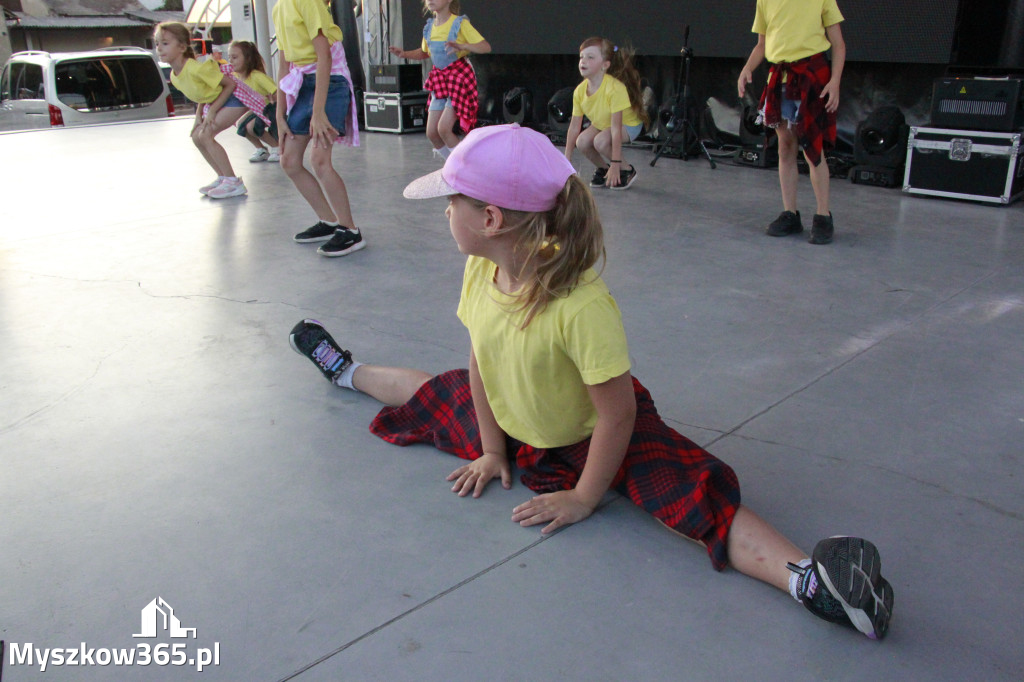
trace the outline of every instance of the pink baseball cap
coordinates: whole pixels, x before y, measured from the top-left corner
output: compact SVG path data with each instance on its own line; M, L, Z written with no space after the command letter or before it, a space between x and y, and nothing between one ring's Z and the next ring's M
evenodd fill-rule
M402 193L406 198L420 199L461 194L502 208L532 212L552 210L568 178L575 173L574 167L546 136L534 130L511 124L474 129L455 147L443 167L410 183Z

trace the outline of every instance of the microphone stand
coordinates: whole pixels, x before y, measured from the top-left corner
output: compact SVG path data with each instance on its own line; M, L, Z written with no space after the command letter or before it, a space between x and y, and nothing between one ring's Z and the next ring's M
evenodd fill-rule
M670 134L666 141L661 145L650 164L653 167L661 156L673 145L674 138L681 133L683 137L681 145L681 158L685 162L689 157L687 141L688 135L692 135L713 170L717 167L705 144L700 138L689 116L689 102L690 96L689 79L690 65L694 52L688 45L689 39L690 26L686 25L684 36L684 45L679 52L684 56L677 79L676 100L671 109L671 117L666 127L670 130Z

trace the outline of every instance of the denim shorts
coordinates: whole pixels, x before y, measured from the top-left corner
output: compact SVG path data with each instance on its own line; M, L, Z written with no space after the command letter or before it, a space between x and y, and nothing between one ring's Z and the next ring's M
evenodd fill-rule
M449 98L439 98L432 96L428 110L431 111L443 111L446 106L451 106Z
M248 111L237 121L237 133L239 136L246 137L248 132L246 129L251 122L253 125L253 134L257 137L261 137L268 129L267 125L254 112ZM272 137L277 138L276 103L270 102L265 107L262 113L270 120L269 132Z
M780 114L781 118L792 123L796 123L798 119L801 100L794 100L782 97L780 105Z
M245 108L247 106L239 100L234 94L231 94L222 107L222 108L237 107Z
M643 129L642 123L634 126L630 126L624 125L622 127L626 134L627 140L628 142L632 142L634 140L642 133Z
M310 124L313 112L313 103L316 80L316 73L303 75L303 81L295 102L287 116L288 127L295 135L310 135ZM350 87L346 78L341 75L331 74L325 108L328 120L341 136L346 133L346 121L350 104Z

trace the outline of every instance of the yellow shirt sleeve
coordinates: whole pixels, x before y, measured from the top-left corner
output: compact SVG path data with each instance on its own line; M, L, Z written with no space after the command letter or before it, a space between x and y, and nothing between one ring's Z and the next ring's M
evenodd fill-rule
M276 92L277 88L273 80L265 72L259 71L254 71L244 80L245 84L263 96L268 97Z

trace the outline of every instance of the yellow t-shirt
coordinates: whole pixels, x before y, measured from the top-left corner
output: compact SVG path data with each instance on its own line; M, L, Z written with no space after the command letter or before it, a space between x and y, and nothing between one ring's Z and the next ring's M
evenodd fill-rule
M598 417L586 388L621 375L630 369L628 349L620 311L605 284L593 270L586 271L583 280L588 283L577 287L566 297L553 300L525 329L519 329L524 313L510 313L509 304L515 305L515 298L502 294L493 284L497 266L485 258L470 256L467 260L458 315L469 331L487 398L498 423L505 432L519 441L541 448L565 446L579 442L592 435Z
M273 95L276 91L277 87L273 80L265 72L254 70L249 75L243 82L249 87L258 93L266 97Z
M277 34L278 47L283 53L286 61L298 65L308 64L316 61L316 54L311 41L322 31L331 45L343 39L342 31L333 21L327 4L321 0L279 0L272 11L273 21Z
M176 74L172 71L170 78L171 83L191 101L202 104L214 102L223 89L221 82L224 76L216 60L210 59L202 62L191 58L186 60L180 72Z
M458 32L456 42L468 44L473 44L478 43L484 40L483 36L471 25L470 21L468 17L463 19ZM455 15L451 15L447 21L440 25L434 24L431 30L431 41L446 41L451 28L452 23L455 19ZM421 50L429 54L429 48L426 40L421 39ZM462 58L469 54L469 51L459 51L457 57Z
M826 36L824 29L844 20L835 0L757 0L753 32L765 35L765 57L770 63L793 62L828 50L831 46Z
M592 95L587 96L588 80L582 81L575 90L573 96L573 116L581 116L585 115L598 130L608 129L611 125L611 115L616 112L622 111L622 125L627 126L636 126L642 122L632 107L626 87L622 82L606 73L597 91Z

